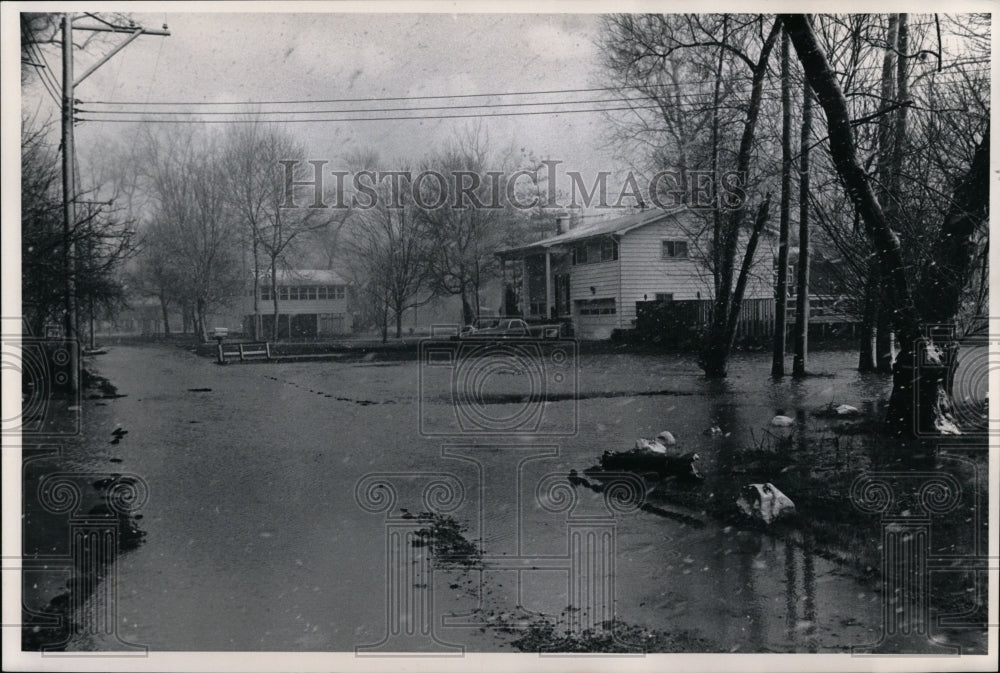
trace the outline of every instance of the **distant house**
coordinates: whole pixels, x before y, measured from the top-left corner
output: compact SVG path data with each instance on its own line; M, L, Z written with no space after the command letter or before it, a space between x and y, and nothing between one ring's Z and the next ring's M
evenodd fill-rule
M352 314L348 312L347 282L333 270L296 269L277 272L278 339L313 338L346 334L351 332L353 325ZM274 322L274 298L272 294L270 276L260 279L258 291L259 310L261 315L261 334L267 338L271 335ZM245 296L241 309L242 327L245 334L253 334L253 293L251 289Z
M99 320L95 326L98 335L111 336L163 336L166 332L162 306L159 298L148 296L133 296L128 298L126 307L116 312L112 317ZM181 314L175 311L176 306L171 306L167 316L169 321L168 326L171 332L176 333L181 332L183 328L183 322Z
M643 210L623 217L582 224L571 229L561 226L559 235L526 245L498 251L505 288L501 311L508 315L519 315L529 320L559 320L572 323L576 336L585 339L607 339L616 330L634 329L641 304L652 302L684 302L702 323L707 320L713 294L712 272L698 251L709 248L695 233L704 229L704 222L690 211ZM774 310L771 235L764 233L754 263L757 270L751 279L744 295L745 326L765 329L772 323Z

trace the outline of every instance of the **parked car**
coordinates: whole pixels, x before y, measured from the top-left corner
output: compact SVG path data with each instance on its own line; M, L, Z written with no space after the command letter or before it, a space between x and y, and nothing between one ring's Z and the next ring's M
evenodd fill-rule
M520 318L477 319L476 326L467 326L460 332L459 339L482 339L486 340L499 339L525 339L556 338L560 336L562 327L558 324L546 325L530 325Z

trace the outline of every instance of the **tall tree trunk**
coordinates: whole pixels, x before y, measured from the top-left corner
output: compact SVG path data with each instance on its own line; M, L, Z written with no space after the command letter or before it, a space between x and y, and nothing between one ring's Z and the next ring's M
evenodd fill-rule
M380 317L380 323L382 342L383 344L387 342L388 338L389 314L390 309L388 299L383 300Z
M859 349L858 372L874 372L876 368L876 327L878 308L878 285L877 281L878 275L876 270L873 268L869 271L864 293L861 320L861 327L858 345ZM873 260L870 264L872 268L877 263Z
M252 248L253 264L253 299L252 338L256 341L261 338L261 315L259 291L260 283L259 251L256 231L252 232L253 240Z
M812 94L807 80L803 86L803 103L800 145L800 182L799 205L800 209L799 234L799 254L797 272L795 343L795 354L793 362L793 376L800 377L806 375L807 367L809 310L809 210L808 206L809 190L809 156L812 119Z
M728 361L735 336L736 326L731 318L735 316L738 322L740 300L735 300L733 288L734 272L741 225L746 205L742 204L730 214L721 257L720 286L715 298L707 341L698 361L706 376L714 378L726 377ZM763 81L766 74L768 60L778 34L779 27L776 21L762 46L760 55L753 71L751 95L736 162L737 174L744 176L748 174L757 122L759 115ZM745 278L738 277L737 287L742 280L745 287ZM756 246L756 236L751 235L751 239ZM747 268L747 260L745 256L743 268ZM767 209L763 208L765 221Z
M878 181L876 191L877 198L890 227L896 228L895 214L898 195L891 187L894 173L891 159L893 152L893 114L883 114L878 121L877 144L877 171ZM892 340L889 319L889 298L878 290L883 282L880 264L871 264L869 286L872 290L871 299L874 303L873 311L874 357L873 370L882 373L892 373ZM888 21L886 47L883 57L881 76L881 107L886 108L893 104L895 88L895 65L897 56L898 29L899 25L898 14L889 14ZM866 348L863 342L860 348Z
M277 257L272 255L270 261L270 278L273 313L271 341L277 341L279 333L279 307L278 286L276 273L277 261ZM289 337L291 336L289 326Z
M482 282L478 251L474 262L472 284L474 310L473 317L477 317L481 314L480 293Z
M168 303L165 292L162 289L159 294L159 297L164 328L164 335L169 336L171 332L169 321Z
M196 321L198 328L198 335L201 343L207 343L208 339L206 322L207 318L205 308L205 300L199 297L196 301Z
M460 281L459 288L459 294L461 299L462 309L462 315L463 325L472 325L474 320L473 310L468 299L467 284L463 276Z
M787 322L789 230L791 191L791 109L789 63L789 43L787 31L783 30L781 42L781 91L782 113L782 159L779 238L775 308L772 367L771 373L772 377L783 377L785 372L786 320Z
M894 111L892 117L891 140L883 150L887 156L880 157L880 161L884 161L887 168L883 177L885 189L885 199L883 206L889 225L899 230L901 223L901 196L900 184L906 135L906 123L907 109L905 105ZM908 97L907 68L908 35L907 14L898 14L896 21L896 65L895 98L897 103L903 104ZM877 357L876 368L880 373L891 373L894 358L892 350L893 335L888 320L883 320L880 315L876 344Z
M89 346L91 350L96 349L96 328L95 321L96 323L95 304L94 297L91 295L89 302Z
M898 434L911 436L934 431L943 411L941 401L948 402L951 369L954 359L939 355L943 349L934 343L934 335L924 333L924 324L954 320L972 261L971 249L976 228L985 219L989 198L989 126L976 150L971 167L959 180L936 242L942 246L934 260L922 273L918 291L924 314L918 312L906 273L898 238L881 210L862 167L858 161L846 101L805 15L779 15L789 33L808 79L826 113L832 155L836 169L861 216L884 271L892 304L891 322L898 336L900 350L894 367L893 385L886 416L887 427ZM940 282L944 276L953 278L950 282Z
M711 133L711 166L713 185L713 235L712 258L714 290L715 296L719 296L720 288L722 225L723 227L722 208L719 190L720 175L719 162L719 155L720 93L724 62L725 46L728 36L728 13L723 18L723 33L719 51L714 83Z
M733 300L731 304L727 324L726 336L727 352L732 348L739 323L739 317L742 307L744 294L750 274L750 269L754 262L754 258L759 241L760 235L768 219L771 196L769 192L758 208L751 234L748 241L737 282L732 295Z
M886 374L892 373L892 367L894 358L893 351L893 333L889 319L889 312L886 307L887 299L881 299L876 321L875 356L875 371ZM876 273L876 278L880 274Z

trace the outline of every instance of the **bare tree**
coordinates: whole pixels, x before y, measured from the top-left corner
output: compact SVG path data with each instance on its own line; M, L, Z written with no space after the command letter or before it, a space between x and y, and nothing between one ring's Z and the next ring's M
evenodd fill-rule
M793 376L800 377L805 375L807 370L809 317L809 290L810 244L809 219L810 169L809 165L812 123L812 93L807 80L803 85L803 99L800 142L799 225L799 248L797 269L796 309L795 340L793 366Z
M194 312L196 331L202 341L207 341L207 320L210 313L231 303L236 296L242 293L243 281L239 260L239 231L228 207L230 202L227 182L216 141L204 130L193 126L185 131L158 134L148 131L143 145L146 188L153 201L145 245L154 247L172 269L169 275L180 287L172 288L171 295L186 297Z
M891 324L899 336L900 350L894 367L893 388L886 419L890 428L901 435L932 431L938 427L946 410L951 378L949 362L940 356L942 346L947 349L951 344L934 344L934 336L925 332L924 325L953 320L958 312L963 291L972 267L974 234L986 221L989 187L989 128L988 121L968 170L956 183L946 214L935 238L937 253L934 263L923 269L918 282L909 276L898 234L880 206L870 180L859 161L846 99L805 15L781 15L780 19L789 33L810 84L826 114L832 158L848 194L859 212L887 280Z
M381 163L375 154L371 152L350 157L348 164L353 166L359 179L366 178L365 191L352 196L353 209L344 229L345 246L350 254L350 266L356 283L361 287L366 298L375 306L383 341L387 340L390 314L395 322L395 337L402 338L402 319L405 311L426 304L434 295L430 282L428 260L431 244L416 214L411 190L402 178L395 184L390 180L375 182ZM402 169L397 174L409 174L408 170Z
M304 150L288 133L273 126L254 120L251 115L251 121L231 130L225 138L225 158L228 203L238 220L251 253L254 338L259 338L261 330L260 284L265 275L271 289L273 318L271 326L271 339L277 340L279 323L278 270L287 265L287 259L295 244L303 237L325 231L332 226L337 218L344 219L345 213L334 214L329 210L307 207L300 208L286 203L286 187L290 181L306 181L312 166L304 162Z
M39 333L46 322L61 320L66 301L67 276L71 274L76 298L81 304L97 310L114 311L122 305L124 294L120 268L135 251L135 223L123 208L95 199L100 190L78 191L79 206L68 235L75 253L72 266L66 267L62 255L66 238L62 225L62 198L59 188L60 173L56 152L46 143L45 127L37 127L26 118L22 123L21 188L22 300L26 317L35 333ZM104 193L114 194L114 185L109 185ZM80 334L79 325L75 325L76 333Z
M508 222L513 219L505 194L494 194L488 174L490 161L496 161L487 140L478 128L463 136L454 146L444 150L425 163L425 170L432 171L444 178L421 180L421 197L415 214L430 243L428 247L427 266L429 287L438 295L456 295L461 298L463 324L471 324L480 311L480 294L483 284L497 275L499 268L494 252L503 245ZM492 170L502 169L499 160Z
M729 355L735 338L744 291L760 233L766 223L770 194L758 209L739 274L734 276L734 271L744 210L743 204L731 211L723 234L719 237L722 243L722 252L720 256L719 291L714 300L712 318L707 342L700 358L700 363L707 376L720 377L726 375ZM758 56L752 67L752 88L736 162L737 175L745 175L749 173L752 149L760 107L762 85L767 69L768 60L779 30L779 24L774 22L762 45Z
M788 266L789 226L791 198L791 166L792 162L791 141L791 85L789 67L789 48L787 32L782 30L781 47L781 96L782 106L781 151L782 156L779 239L777 266L777 280L775 290L775 328L772 363L772 377L783 377L785 371L784 367L786 339Z
M636 169L679 171L681 193L690 194L697 185L689 184L693 171L707 171L716 178L712 208L695 210L695 214L709 216L689 234L697 255L711 275L714 292L709 330L698 362L708 376L725 376L730 352L735 340L744 293L753 272L756 251L767 216L767 180L753 160L760 140L757 133L770 54L778 36L778 25L762 15L615 15L607 19L602 44L606 71L613 82L634 92L635 110L614 120L617 143L647 160ZM749 196L738 204L724 202L717 178L726 172L741 176L745 186L759 185L757 209L748 226L744 221L753 210Z

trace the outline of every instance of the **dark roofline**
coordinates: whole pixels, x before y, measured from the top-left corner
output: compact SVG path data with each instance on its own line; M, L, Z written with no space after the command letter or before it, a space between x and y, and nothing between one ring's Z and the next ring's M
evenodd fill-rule
M494 253L496 257L504 258L517 257L531 251L540 251L556 248L565 244L571 244L590 239L614 235L622 235L639 228L658 222L666 217L677 215L680 211L650 210L643 218L644 211L615 219L584 226L526 245L503 249Z

